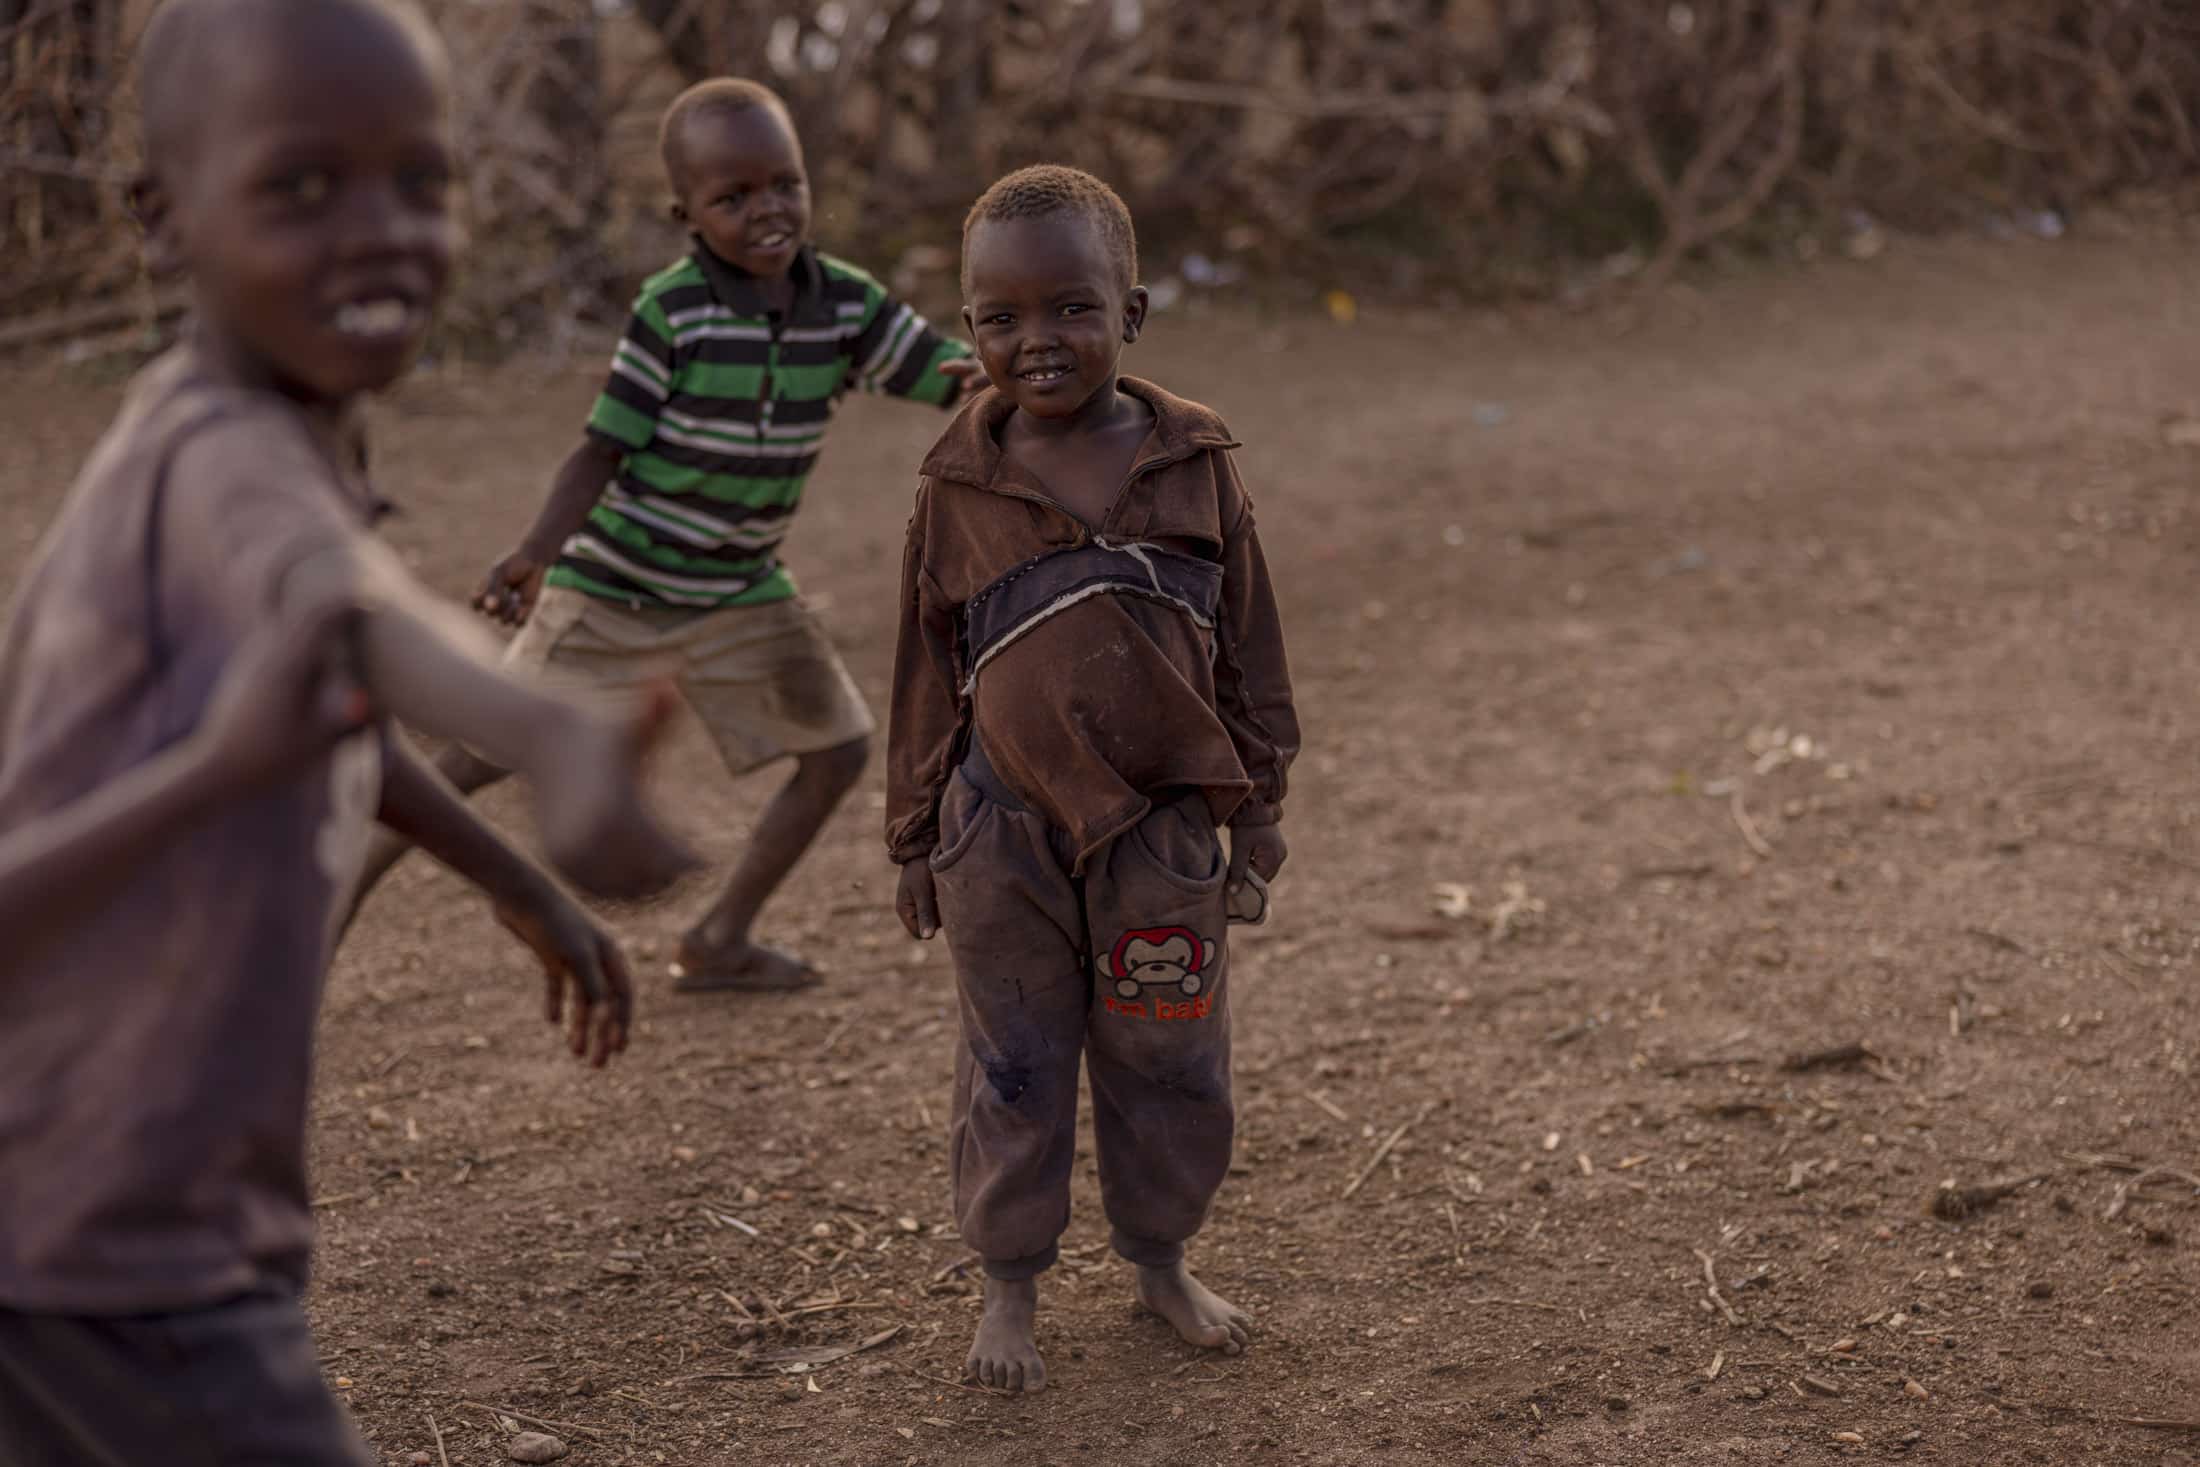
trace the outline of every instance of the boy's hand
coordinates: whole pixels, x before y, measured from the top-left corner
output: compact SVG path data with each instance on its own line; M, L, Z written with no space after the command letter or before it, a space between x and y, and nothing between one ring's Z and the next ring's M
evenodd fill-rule
M935 880L927 857L921 857L901 865L895 908L904 926L913 938L928 940L938 932L939 926Z
M537 818L546 856L565 876L586 891L601 897L632 900L654 895L701 863L693 851L659 825L643 794L641 775L646 758L668 725L679 696L669 683L647 689L639 707L624 718L588 708L576 708L554 726L537 731L537 754L523 769L533 781Z
M274 624L251 635L231 661L213 694L198 731L211 761L207 776L225 788L253 789L291 773L370 722L370 702L353 671L353 637L357 614L349 607L331 604L302 619Z
M612 1054L625 1050L631 1020L633 995L630 973L616 942L547 881L532 907L497 906L497 920L536 953L543 965L547 984L546 1018L555 1025L565 1016L567 986L573 989L568 1037L572 1052L601 1068Z
M1279 826L1271 824L1231 828L1230 851L1226 888L1233 893L1242 887L1248 870L1258 874L1263 880L1272 882L1288 858L1287 844Z
M474 600L475 609L494 620L515 627L524 623L531 613L542 589L547 568L542 562L523 552L513 552L492 566Z

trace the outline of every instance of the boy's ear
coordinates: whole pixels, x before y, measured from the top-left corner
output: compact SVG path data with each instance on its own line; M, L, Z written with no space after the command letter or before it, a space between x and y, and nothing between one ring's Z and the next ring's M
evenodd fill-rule
M1124 310L1123 337L1125 344L1135 343L1142 331L1148 310L1149 294L1146 287L1133 285L1127 293Z
M151 174L143 174L133 179L126 192L127 208L144 233L146 262L149 272L156 277L171 275L181 268L181 247L176 235L172 206L166 193Z

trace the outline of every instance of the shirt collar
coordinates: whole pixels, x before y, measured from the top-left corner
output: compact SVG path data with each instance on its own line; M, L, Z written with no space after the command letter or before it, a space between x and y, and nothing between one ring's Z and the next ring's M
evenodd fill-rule
M759 278L717 256L700 237L692 237L692 253L714 298L737 315L762 319L774 312L765 295ZM813 307L823 296L824 276L814 245L803 243L788 270L794 287L789 317L794 319Z
M966 403L927 456L919 471L928 476L983 487L991 486L1005 461L998 439L1001 426L1015 409L1012 401L989 386ZM1204 406L1179 397L1141 379L1125 376L1118 378L1120 390L1147 403L1155 415L1151 438L1158 448L1161 462L1177 462L1212 449L1233 449L1239 446L1217 414Z

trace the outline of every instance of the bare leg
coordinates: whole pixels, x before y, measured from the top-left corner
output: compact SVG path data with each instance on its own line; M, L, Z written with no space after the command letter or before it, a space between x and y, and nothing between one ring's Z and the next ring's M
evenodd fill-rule
M373 835L366 862L340 931L348 931L370 891L411 848L411 842L385 826L377 825ZM509 773L458 744L448 745L433 761L435 769L462 794L468 795L509 777Z
M1045 1387L1045 1368L1035 1343L1034 1322L1037 1293L1035 1279L1009 1280L985 1279L983 1311L979 1328L966 1362L966 1374L988 1388L1013 1392L1037 1392Z
M1139 1267L1137 1291L1139 1303L1171 1324L1188 1343L1232 1355L1240 1354L1250 1341L1250 1319L1242 1311L1198 1282L1180 1261L1167 1267Z
M798 863L835 809L859 780L869 758L870 740L862 737L836 748L800 757L793 775L767 806L752 839L720 899L681 940L677 986L684 991L797 988L815 980L814 970L799 957L753 941L750 933L757 914Z

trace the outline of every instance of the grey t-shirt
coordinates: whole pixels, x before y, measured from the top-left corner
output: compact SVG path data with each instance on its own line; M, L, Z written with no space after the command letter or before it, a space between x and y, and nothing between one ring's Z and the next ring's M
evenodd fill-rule
M90 1314L173 1311L303 1282L312 1237L304 1158L314 1027L340 903L357 875L379 798L387 731L374 728L350 739L295 779L207 816L161 850L75 932L19 960L0 942L0 1308ZM65 805L192 732L237 644L275 608L283 577L303 560L367 534L373 501L361 477L338 464L287 400L215 381L187 347L147 367L89 461L25 575L0 642L0 831Z

